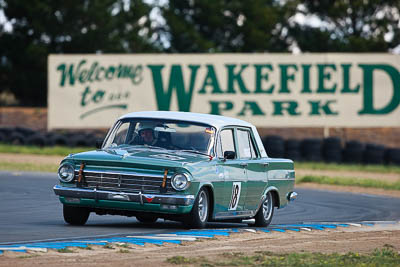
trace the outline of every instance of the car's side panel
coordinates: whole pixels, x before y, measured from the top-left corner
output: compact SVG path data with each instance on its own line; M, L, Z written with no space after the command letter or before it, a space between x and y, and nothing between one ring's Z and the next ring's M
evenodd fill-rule
M287 196L289 192L293 191L295 179L295 174L293 168L293 163L291 160L277 159L273 159L269 158L269 169L267 174L268 178L268 187L274 187L279 189L280 207L285 206L288 202Z
M248 164L247 169L247 180L248 178L247 187L246 203L245 206L246 210L256 210L258 206L262 196L263 191L267 184L267 160L262 158L257 159L252 159L247 161Z

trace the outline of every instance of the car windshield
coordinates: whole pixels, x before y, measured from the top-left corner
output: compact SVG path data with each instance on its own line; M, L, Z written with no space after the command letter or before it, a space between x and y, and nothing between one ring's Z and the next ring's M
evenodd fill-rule
M159 119L124 119L117 122L109 132L104 143L103 149L116 148L121 148L129 146L144 147L151 148L164 149L189 152L199 152L210 155L212 154L212 148L216 129L208 125L191 122Z

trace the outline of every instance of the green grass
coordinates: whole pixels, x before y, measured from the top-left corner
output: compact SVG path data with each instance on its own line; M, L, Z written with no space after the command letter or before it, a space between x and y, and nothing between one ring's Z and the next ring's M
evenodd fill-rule
M68 248L64 248L62 249L58 249L56 250L60 253L74 253L76 252Z
M323 176L305 175L307 176L300 177L296 179L296 184L305 183L309 183L326 184L331 185L350 186L354 186L374 188L379 188L389 190L400 190L400 180L396 182L391 183L384 181L371 179L351 178L333 177Z
M388 165L372 165L350 164L339 164L333 163L311 162L295 162L295 169L323 170L344 171L357 171L379 173L400 173L400 166Z
M74 147L74 148L62 146L47 147L29 146L21 146L4 144L0 144L0 153L26 154L45 155L52 155L65 156L72 153L77 153L90 150L94 150L96 148L92 147Z
M18 171L39 172L57 172L58 168L58 165L54 164L41 164L25 163L5 162L1 162L0 160L0 170L11 171Z
M167 262L172 264L181 265L190 264L196 266L330 266L334 267L339 266L351 267L366 266L400 266L400 254L393 250L389 245L381 249L377 249L373 252L369 254L360 254L351 252L344 254L333 253L329 254L317 253L302 253L276 254L269 252L258 252L254 255L235 254L229 255L221 255L217 258L210 260L206 258L186 258L182 256L177 256L167 259Z

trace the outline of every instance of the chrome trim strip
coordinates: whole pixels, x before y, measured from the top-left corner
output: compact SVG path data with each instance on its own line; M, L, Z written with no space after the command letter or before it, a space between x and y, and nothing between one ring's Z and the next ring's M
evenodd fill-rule
M114 171L100 171L84 169L84 174L93 173L102 174L121 175L125 175L142 177L161 178L165 177L164 176L163 174L158 175L154 174L140 173L136 172L132 172ZM170 175L166 177L171 179L172 175ZM79 172L79 169L75 169L75 172ZM107 178L106 176L105 178Z
M122 196L126 196L126 201L131 202L135 202L143 204L147 204L144 199L153 199L148 203L161 204L191 205L193 205L195 199L195 195L176 195L164 194L166 195L158 194L143 194L142 192L136 193L123 192L113 191L99 190L95 188L93 189L65 187L58 185L54 185L53 189L56 195L60 196L78 198L85 198L99 200L110 200L110 196L114 196L118 195Z

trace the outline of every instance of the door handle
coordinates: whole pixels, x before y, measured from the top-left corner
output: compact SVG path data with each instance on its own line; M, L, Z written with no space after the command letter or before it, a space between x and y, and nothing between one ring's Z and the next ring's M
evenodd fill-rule
M264 167L270 166L269 165L269 163L267 162L263 162L265 163L262 163Z
M240 166L245 167L249 166L248 165L247 163L240 163Z

